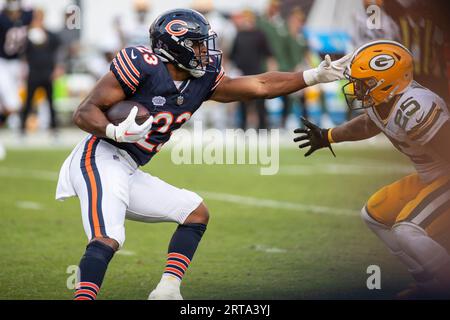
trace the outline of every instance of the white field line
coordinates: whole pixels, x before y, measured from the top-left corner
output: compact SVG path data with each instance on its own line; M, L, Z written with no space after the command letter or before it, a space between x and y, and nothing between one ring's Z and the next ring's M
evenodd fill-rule
M118 251L117 250L116 254L126 256L133 256L137 254L133 251L122 249Z
M39 170L26 170L18 168L4 167L0 167L0 176L14 178L28 178L41 180L52 181L57 181L58 177L58 172Z
M277 209L282 209L294 211L318 213L319 214L328 214L339 215L356 216L359 212L349 209L335 208L323 206L309 205L298 203L252 197L231 194L206 191L198 191L199 194L209 199L213 200L250 206Z
M43 208L42 204L36 202L28 201L17 201L15 206L21 209L32 210L42 210Z
M286 175L314 175L318 174L331 175L368 175L391 174L411 174L414 170L411 166L405 165L387 165L383 166L379 165L364 165L342 164L322 164L320 165L289 165L280 167L279 174Z
M267 253L286 253L288 250L280 248L274 247L269 247L265 245L258 244L251 248L257 251L261 251Z
M294 211L318 213L319 214L328 214L354 216L358 214L355 210L305 204L299 203L252 197L232 194L207 191L197 191L206 198L213 200L250 206L277 209L282 209ZM57 172L34 170L23 170L15 168L0 168L0 176L5 176L13 178L30 178L49 181L56 181L58 176Z
M400 165L389 165L384 166L376 165L366 165L362 166L358 165L336 164L323 164L321 165L289 165L281 166L278 174L283 175L315 175L319 174L328 175L360 175L365 176L369 175L390 174L409 174L414 171L413 167ZM58 176L57 172L38 170L23 170L18 168L4 167L0 167L0 176L15 178L26 178L50 181L57 181ZM254 172L250 170L248 172Z

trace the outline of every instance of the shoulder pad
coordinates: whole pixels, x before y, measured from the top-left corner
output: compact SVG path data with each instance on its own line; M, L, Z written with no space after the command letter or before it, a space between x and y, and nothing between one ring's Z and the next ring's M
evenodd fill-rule
M404 117L409 118L405 126L405 130L408 138L424 143L430 140L446 120L448 120L448 112L445 112L446 108L445 102L438 96L426 88L418 88L411 91L413 92L405 99L403 101L399 107L403 112Z
M150 49L140 46L138 47L128 47L119 51L111 64L110 69L114 74L124 90L126 95L132 95L137 89L152 72L154 67L159 63L158 57L152 53Z

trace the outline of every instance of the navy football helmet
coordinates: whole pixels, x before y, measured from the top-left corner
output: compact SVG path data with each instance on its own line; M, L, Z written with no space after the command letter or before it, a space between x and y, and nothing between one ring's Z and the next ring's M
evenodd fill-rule
M216 48L216 42L217 34L212 31L209 23L204 16L195 10L187 9L174 9L166 12L160 15L152 24L149 30L152 50L157 55L164 61L173 63L180 68L189 71L191 75L197 78L202 76L207 72L217 72L220 67L221 62L222 52Z

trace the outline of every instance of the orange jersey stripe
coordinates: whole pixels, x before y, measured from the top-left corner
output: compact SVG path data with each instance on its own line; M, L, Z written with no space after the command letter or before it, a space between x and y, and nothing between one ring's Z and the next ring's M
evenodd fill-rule
M125 58L125 59L131 67L132 69L139 78L140 76L140 72L136 69L134 65L128 56L125 50L125 49L120 50L122 51L123 55Z
M118 65L117 64L116 59L114 59L113 62L120 77L133 92L136 90L134 86L130 83L129 82L123 74L120 69Z
M118 58L119 64L120 64L122 68L129 77L134 84L137 85L139 84L138 80L133 76L124 62L122 58L119 53Z
M216 78L215 82L219 81L219 80L222 76L224 73L224 69L225 68L221 67L221 70Z
M221 71L217 77L215 81L215 83L211 90L214 90L220 83L223 79L225 75L225 73L223 67L222 67Z

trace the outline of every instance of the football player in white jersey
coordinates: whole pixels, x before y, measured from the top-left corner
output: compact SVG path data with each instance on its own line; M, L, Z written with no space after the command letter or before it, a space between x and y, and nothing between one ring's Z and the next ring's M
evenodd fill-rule
M450 119L449 111L444 101L437 95L413 80L413 61L411 53L405 46L393 41L381 40L368 43L356 50L346 73L349 82L343 88L348 106L352 109L363 109L363 113L351 120L334 128L322 129L304 119L305 129L297 129L293 132L302 134L293 140L300 143L299 148L311 147L304 156L308 156L316 150L325 147L331 148L331 143L365 140L382 132L400 152L408 156L415 168L416 172L384 187L371 196L361 211L362 218L368 226L385 244L393 255L398 257L407 267L416 282L413 287L398 294L398 298L450 295L450 257L443 244L450 231Z

